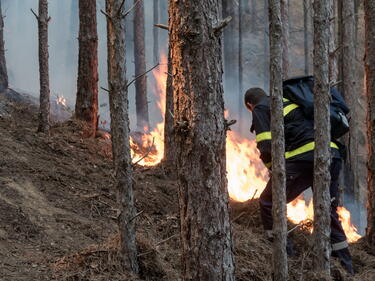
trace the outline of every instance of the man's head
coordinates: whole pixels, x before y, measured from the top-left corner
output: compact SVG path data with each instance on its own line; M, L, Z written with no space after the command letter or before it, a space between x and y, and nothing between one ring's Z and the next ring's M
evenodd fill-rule
M245 105L249 111L253 111L254 107L259 103L265 98L267 97L266 93L260 88L251 88L246 91L244 98Z

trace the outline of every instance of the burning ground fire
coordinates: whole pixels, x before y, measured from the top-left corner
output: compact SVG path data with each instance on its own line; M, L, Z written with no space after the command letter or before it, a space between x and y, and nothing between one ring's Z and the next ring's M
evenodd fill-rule
M244 139L239 136L233 131L228 131L226 148L227 158L227 167L228 189L230 197L234 200L243 202L253 198L258 198L265 187L269 177L267 168L263 164L259 158L259 153L257 149L255 140ZM164 152L163 138L164 130L164 120L158 123L154 129L150 131L146 128L147 134L141 134L132 137L131 142L133 162L143 166L155 166L162 160ZM287 211L289 220L296 224L313 219L313 205L311 200L308 204L300 197L287 205ZM155 69L153 73L156 83L154 92L158 101L157 105L163 117L165 110L165 95L167 72L167 60L166 56L162 56L162 62L159 68ZM348 237L348 242L354 242L361 238L355 226L351 224L350 212L343 207L339 207L338 212L343 226ZM226 115L230 114L226 111ZM141 143L141 148L138 147Z

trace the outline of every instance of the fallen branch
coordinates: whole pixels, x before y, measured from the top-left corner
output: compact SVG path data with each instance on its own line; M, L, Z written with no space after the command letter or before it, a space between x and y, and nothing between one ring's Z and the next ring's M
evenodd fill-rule
M127 84L126 88L127 86L127 88L138 79L143 76L150 72L154 69L160 65L160 63L157 63L155 66L143 73L137 76Z
M258 191L258 189L256 189L251 199L252 201L254 199Z
M305 220L298 224L294 227L292 229L288 230L287 234L289 234L295 230L296 229L302 226L311 227L313 223L312 220L308 219Z
M134 163L132 163L132 165L136 165L141 161L147 157L152 150L153 145L154 147L154 142L155 138L154 137L151 145L150 145L147 152L138 160Z

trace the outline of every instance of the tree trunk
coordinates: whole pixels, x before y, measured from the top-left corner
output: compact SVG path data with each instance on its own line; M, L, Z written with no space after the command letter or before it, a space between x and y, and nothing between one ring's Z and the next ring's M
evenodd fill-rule
M232 237L228 211L228 193L227 186L225 148L226 130L224 122L224 106L222 82L222 66L221 39L220 30L214 30L221 18L221 7L220 0L205 1L197 0L182 0L178 1L170 0L170 31L171 53L173 69L174 113L175 136L178 149L176 154L179 185L179 192L181 227L182 267L183 280L205 281L209 280L222 281L229 281L234 280L234 265L232 249Z
M242 117L243 115L243 94L244 96L243 89L243 56L242 49L243 39L242 32L243 34L242 25L242 10L243 2L244 1L240 0L238 2L238 85L239 89L238 98L238 127L240 132L242 131L243 123Z
M158 28L154 26L153 29L153 52L154 64L157 64L159 61L159 28ZM159 0L154 0L153 5L153 16L154 24L159 24Z
M329 275L330 273L330 171L331 154L330 149L330 116L329 112L330 98L329 73L329 47L330 25L330 10L331 0L314 0L314 71L315 81L314 92L315 96L314 103L315 141L316 146L314 156L314 190L313 194L314 214L314 253L313 258L314 268L319 272Z
M263 71L263 75L264 89L266 92L269 86L269 69L270 71L269 62L269 37L268 32L269 34L268 23L268 4L269 0L264 0L264 12L263 17L265 22L264 22L263 43L264 52L263 54L264 60Z
M106 13L111 17L107 19L108 77L110 108L112 144L114 166L115 170L115 184L118 194L118 202L121 213L118 220L121 242L120 250L124 263L126 269L137 274L139 270L137 259L136 237L135 226L136 209L134 203L134 199L132 183L132 169L129 138L128 97L128 92L126 76L126 60L125 37L125 20L122 15L125 11L121 0L106 0Z
M272 204L273 222L273 235L274 239L273 244L273 281L280 281L288 280L288 269L286 247L287 230L286 209L286 192L285 163L285 159L284 155L285 151L284 126L283 105L282 78L284 74L283 63L284 58L283 51L284 42L283 35L284 28L281 18L281 4L279 0L269 0L269 15L270 31L269 35L270 39L270 84L271 106L271 123L272 145L272 196L273 200Z
M39 0L39 14L37 18L38 22L39 46L39 62L40 84L40 101L39 118L39 122L38 131L45 133L49 131L50 125L50 97L49 74L49 68L48 33L48 24L50 19L48 15L48 0Z
M142 74L146 72L145 45L144 5L143 1L134 0L134 4L138 2L138 3L134 10L134 51L135 73L135 77L139 77L139 78L135 81L136 97L136 106L137 126L137 130L142 131L148 131L149 127L149 115L148 111L147 88L147 76Z
M304 6L304 58L305 69L304 71L307 76L309 73L310 56L309 41L309 14L310 0L304 0L303 4Z
M248 0L251 1L251 4L249 2L249 5L251 5L251 21L251 25L252 31L254 34L257 30L258 26L257 27L258 22L257 17L258 12L257 9L257 0Z
M338 78L338 70L337 55L336 48L337 50L336 35L336 29L335 20L331 20L330 23L330 31L329 52L329 77L330 83L334 83L337 82ZM336 18L336 8L334 4L336 0L332 0L331 2L330 11L330 17L331 19Z
M288 2L291 0L281 0L281 10L282 30L283 34L282 41L283 44L282 49L282 57L283 79L284 79L288 78L289 74L289 44L290 37L289 34L289 6Z
M4 34L4 19L2 11L1 0L0 1L0 91L3 91L8 88L8 76L6 62L5 53Z
M368 175L368 209L367 232L367 238L370 245L375 246L375 2L372 0L364 0L365 22L365 36L366 40L365 49L366 54L365 57L366 85L366 89L368 101L368 118L367 122L368 128L369 150Z
M96 6L96 0L79 0L79 16L80 20L79 37L79 54L78 71L77 92L77 96L75 110L75 114L76 118L87 122L88 126L88 132L85 133L89 136L95 136L98 118L98 40L97 29Z

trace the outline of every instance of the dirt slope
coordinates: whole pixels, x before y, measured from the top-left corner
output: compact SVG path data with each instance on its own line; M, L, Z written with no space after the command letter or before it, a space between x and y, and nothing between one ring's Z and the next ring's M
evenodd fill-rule
M116 195L113 185L110 142L104 139L85 139L81 137L82 125L71 121L54 125L49 136L36 133L37 123L36 107L28 103L12 101L0 93L0 281L26 280L164 280L173 281L180 279L178 197L176 184L166 173L161 166L152 168L136 167L134 178L137 209L144 212L137 218L138 229L137 236L140 254L141 274L140 279L134 277L123 271L120 259L117 254L118 240L116 224L117 208L115 200ZM259 218L257 200L244 203L232 203L233 232L237 267L236 272L237 280L272 280L270 268L271 254L271 245L263 236ZM290 259L291 280L315 280L311 276L311 237L307 231L297 230L293 233L298 255ZM347 279L336 263L333 270L337 280L375 280L375 261L374 250L367 249L364 243L352 246L354 254L355 266L358 273L355 279Z

